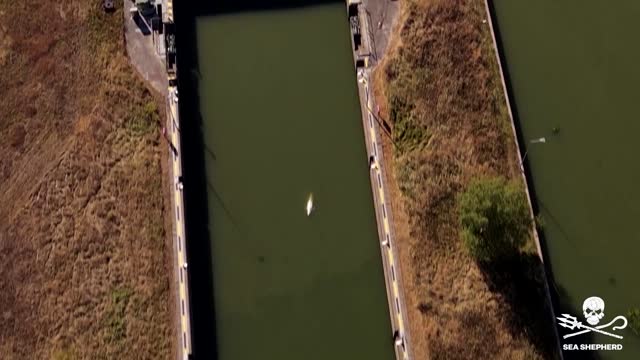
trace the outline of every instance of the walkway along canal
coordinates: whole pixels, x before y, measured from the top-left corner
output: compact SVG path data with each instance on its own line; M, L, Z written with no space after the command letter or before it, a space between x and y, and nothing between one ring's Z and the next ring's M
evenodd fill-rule
M552 276L551 287L556 314L570 314L586 325L582 302L593 295L602 298L605 304L601 325L635 307L640 307L640 287L638 283L637 257L640 252L640 233L634 219L640 212L640 166L636 158L635 146L640 127L637 117L637 85L640 81L640 48L635 45L640 28L640 3L633 0L622 0L613 4L601 1L587 0L576 3L550 0L528 1L494 0L492 13L500 42L514 118L519 126L519 138L522 152L527 154L525 163L530 189L534 190L534 207L543 222L542 242L546 265ZM591 333L559 340L563 344L622 344L622 350L593 352L585 351L564 351L564 358L638 359L640 355L640 337L628 327L615 331L622 339ZM575 331L559 328L559 334L564 335Z
M375 103L370 79L373 70L378 63L380 57L376 51L375 38L368 6L376 0L364 2L359 0L350 0L348 4L348 11L351 30L353 51L357 72L358 89L361 107L362 121L369 158L371 182L378 226L386 288L393 331L396 359L412 360L410 353L410 338L404 293L394 234L392 230L392 220L391 208L386 202L388 193L385 172L385 163L379 134L385 130L373 110L378 107Z
M171 37L173 26L172 0L166 0L164 4L167 10L163 14L164 31L145 35L139 29L134 19L135 15L128 11L123 12L125 25L124 32L128 56L132 65L150 86L165 97L166 122L162 127L163 137L167 145L168 157L168 173L171 186L170 193L170 206L169 211L172 217L172 257L173 282L170 287L174 293L175 305L174 333L176 340L176 358L180 360L188 360L191 352L191 343L189 287L189 275L187 262L183 196L182 195L183 186L181 182L182 166L182 155L180 139L180 120L178 114L178 99L174 80L175 76L175 68L172 61L162 61L175 55L172 48L161 57L157 50L167 48L163 45L173 43L164 36Z
M389 320L373 203L368 181L369 165L362 136L362 126L344 2L276 1L265 2L203 2L199 4L174 3L180 59L178 63L185 208L193 318L191 322L193 354L196 359L393 359L394 343ZM312 192L316 210L308 217L303 206Z

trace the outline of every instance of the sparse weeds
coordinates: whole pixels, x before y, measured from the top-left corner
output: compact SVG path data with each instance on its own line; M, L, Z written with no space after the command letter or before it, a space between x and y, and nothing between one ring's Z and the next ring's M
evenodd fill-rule
M69 349L63 349L61 350L56 350L52 355L51 359L54 360L74 360L77 358L73 351Z
M130 289L124 288L119 288L112 291L110 307L107 313L106 321L107 325L107 340L110 342L116 342L121 340L126 337L126 319L125 314L132 292Z
M149 101L143 105L137 105L131 113L127 117L125 121L125 126L131 135L136 136L141 136L147 134L157 127L160 119L157 106L154 101Z

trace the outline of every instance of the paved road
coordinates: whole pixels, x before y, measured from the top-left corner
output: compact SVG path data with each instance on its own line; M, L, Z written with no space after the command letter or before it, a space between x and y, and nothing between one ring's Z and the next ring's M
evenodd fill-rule
M372 52L375 60L379 61L381 60L388 45L389 40L399 7L399 0L362 0L370 20L369 27L369 32L372 36L373 44Z
M166 95L168 87L168 80L163 56L159 56L153 41L153 35L144 35L140 28L132 18L128 10L134 4L129 0L124 0L124 11L125 37L127 53L131 62L134 67L152 87L162 95ZM157 41L159 46L164 40L160 37Z

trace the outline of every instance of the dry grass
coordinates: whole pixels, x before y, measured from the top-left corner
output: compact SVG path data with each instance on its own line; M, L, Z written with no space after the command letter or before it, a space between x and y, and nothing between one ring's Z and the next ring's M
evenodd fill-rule
M159 119L157 98L149 92L130 67L124 51L122 1L116 13L103 14L99 0L46 1L40 0L0 0L0 135L5 141L0 143L0 261L0 358L5 359L59 359L168 358L171 350L169 299L169 251L164 229L160 143L155 122Z
M384 151L393 158L390 185L412 337L416 359L522 359L554 357L554 343L543 288L539 262L534 254L526 253L518 261L482 266L473 261L463 247L460 237L456 209L456 196L472 178L481 175L499 175L511 179L520 179L517 155L488 25L481 22L486 16L483 0L408 0L403 3L397 30L388 54L376 73L375 85L382 113L392 124L391 139L387 138Z

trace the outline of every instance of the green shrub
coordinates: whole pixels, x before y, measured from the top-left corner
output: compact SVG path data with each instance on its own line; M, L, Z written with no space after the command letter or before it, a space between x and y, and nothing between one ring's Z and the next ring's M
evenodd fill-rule
M514 255L526 242L532 225L526 195L522 187L517 182L506 182L503 178L497 177L479 178L472 181L464 192L459 195L458 200L459 219L463 240L469 252L479 261L490 261Z
M76 359L76 357L73 351L68 349L65 349L61 350L56 350L52 355L51 359L54 360L72 360Z
M126 337L126 321L125 312L132 293L128 288L119 288L112 291L111 296L112 299L106 320L107 324L107 340L111 342L118 341Z
M137 105L125 120L126 129L127 128L133 136L138 136L144 135L152 131L157 124L160 118L156 104L151 99L146 103Z

